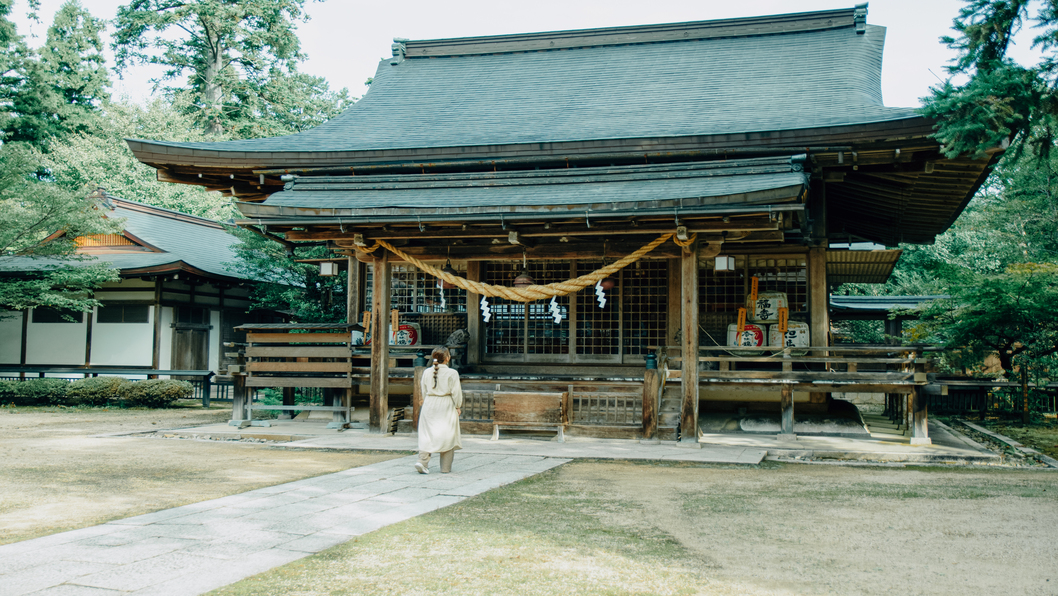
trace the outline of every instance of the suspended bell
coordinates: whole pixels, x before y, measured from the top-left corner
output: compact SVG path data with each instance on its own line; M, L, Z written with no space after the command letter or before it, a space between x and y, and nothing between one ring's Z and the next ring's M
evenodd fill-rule
M602 289L608 291L615 287L617 283L617 281L614 277L608 276L599 282Z
M450 260L446 260L445 266L442 268L442 272L448 274L455 276L458 276L458 272L454 270L451 264ZM456 287L455 284L445 281L441 278L438 278L438 286L442 289L452 289Z
M529 275L527 263L527 254L523 250L523 271L513 280L513 286L517 288L524 288L535 284L533 278Z
M530 286L535 285L535 281L529 274L527 270L523 270L523 272L516 277L513 282L514 287L518 288L522 288Z

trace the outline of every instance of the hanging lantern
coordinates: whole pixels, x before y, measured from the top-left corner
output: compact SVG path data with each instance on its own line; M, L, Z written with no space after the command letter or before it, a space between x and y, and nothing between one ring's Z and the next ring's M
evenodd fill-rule
M518 288L522 288L530 286L535 285L535 281L529 274L527 270L524 270L514 279L513 283L514 287Z
M440 270L444 273L455 276L459 275L457 271L451 266L450 260L446 260L445 266ZM442 289L452 289L456 287L455 284L445 281L441 278L438 278L438 286Z
M523 271L513 280L513 286L517 288L524 288L535 284L535 282L529 274L527 264L527 254L523 251Z

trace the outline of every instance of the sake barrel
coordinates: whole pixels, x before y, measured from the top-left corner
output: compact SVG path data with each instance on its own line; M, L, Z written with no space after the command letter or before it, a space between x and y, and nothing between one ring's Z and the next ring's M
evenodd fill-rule
M796 348L806 348L810 347L809 325L805 323L796 321L789 321L787 325L787 331L785 333L780 332L778 324L769 325L769 338L768 345L773 348L779 350L787 347ZM799 356L806 354L808 350L791 350L791 355Z
M766 335L763 327L752 323L747 323L741 335L738 332L738 328L737 324L730 324L728 327L728 346L733 347L765 347L765 341ZM747 356L763 354L763 351L739 351L735 354Z
M760 322L767 323L778 322L779 314L779 308L788 308L788 303L786 294L782 292L766 292L758 294L756 301L749 301L747 298L747 312L749 320L760 323Z

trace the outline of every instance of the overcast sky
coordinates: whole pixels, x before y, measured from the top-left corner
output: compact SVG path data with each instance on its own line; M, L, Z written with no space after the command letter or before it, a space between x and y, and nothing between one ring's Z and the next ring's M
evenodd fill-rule
M333 0L305 3L311 21L299 25L299 36L309 59L300 69L326 78L334 89L348 88L354 97L365 93L364 81L374 75L379 60L390 55L391 38L430 39L733 18L852 7L858 0L614 0L536 0L532 2L498 2L494 0L406 0L402 2ZM930 87L946 77L943 68L952 55L937 39L948 33L962 0L873 0L869 6L868 23L888 27L883 65L883 98L887 106L902 107L917 106ZM63 0L41 0L40 25L25 21L26 0L17 0L13 12L21 34L38 36L29 42L41 45L56 10ZM161 73L148 67L137 67L125 73L123 82L115 79L114 93L142 102L151 94L150 78ZM112 19L118 7L129 0L80 0L96 18ZM1025 40L1012 53L1022 61L1035 62ZM1020 36L1031 39L1031 30Z

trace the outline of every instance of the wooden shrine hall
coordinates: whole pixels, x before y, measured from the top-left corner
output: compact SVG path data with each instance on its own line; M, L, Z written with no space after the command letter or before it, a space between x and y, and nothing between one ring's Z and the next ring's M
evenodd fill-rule
M467 403L462 416L465 432L492 432L502 425L537 423L574 435L696 442L699 411L741 409L780 412L784 434L791 432L795 412L826 412L831 392L874 391L893 394L916 442L927 442L921 355L912 347L829 346L828 288L847 282L884 283L901 251L847 249L854 243L930 243L950 226L988 175L1001 149L982 159L945 159L932 135L934 123L912 109L883 106L880 83L885 28L867 23L867 5L847 9L738 19L439 40L394 40L391 58L381 61L368 93L343 114L312 130L284 137L204 143L127 140L138 159L158 169L159 180L204 186L233 197L244 218L238 224L289 243L325 241L348 266L350 319L317 341L320 350L270 369L279 335L262 332L256 358L249 351L248 386L307 384L306 375L267 375L268 370L309 371L351 394L369 393L372 428L387 432L389 406L412 402L412 358L462 328L469 338L457 351ZM365 323L369 329L390 329L391 341L359 346L348 329ZM312 339L300 333L299 346L313 347Z

